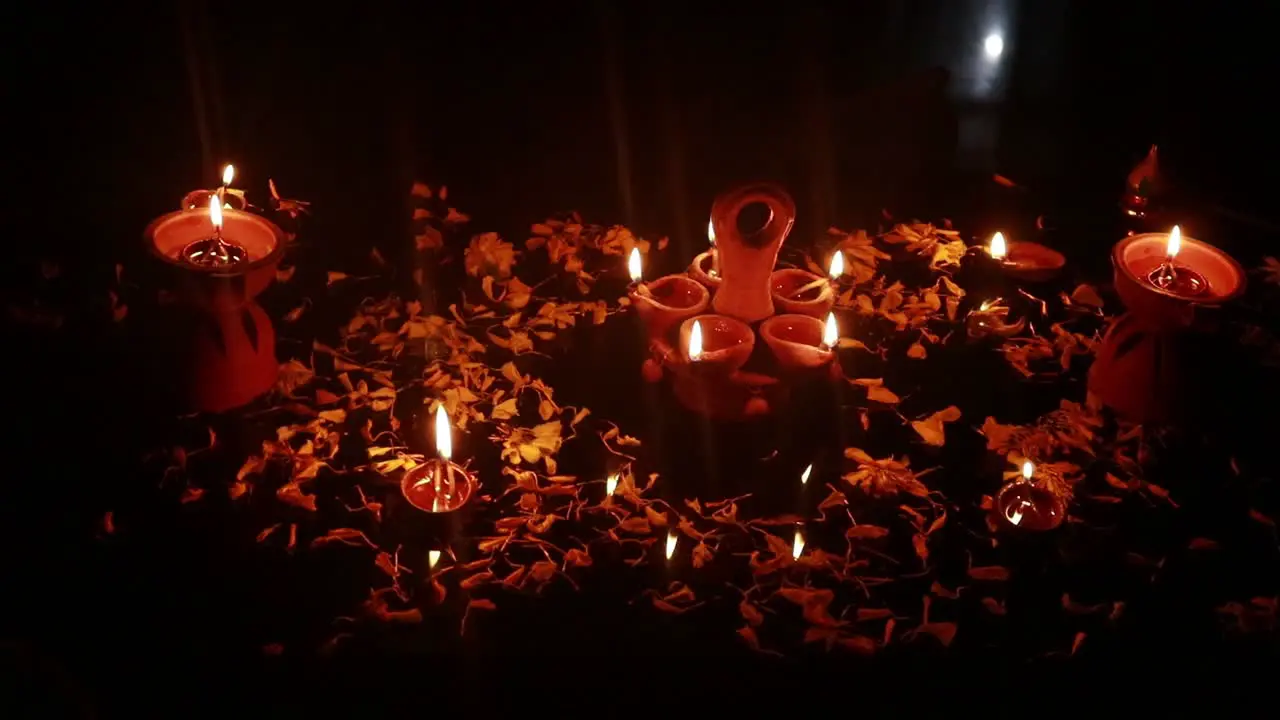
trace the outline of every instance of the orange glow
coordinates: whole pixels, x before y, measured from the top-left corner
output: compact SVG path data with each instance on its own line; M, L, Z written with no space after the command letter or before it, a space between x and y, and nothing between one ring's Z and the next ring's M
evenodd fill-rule
M233 165L227 164L224 168L222 174L222 184L225 186L230 186L235 176L235 169Z
M678 543L678 537L674 531L669 531L666 541L665 551L666 553L666 557L669 561L673 557Z
M1028 461L1024 461L1021 471L1023 478L1028 481L1032 478L1034 471L1034 466L1032 462Z
M210 219L216 231L220 231L223 225L223 209L218 197L215 194L210 201Z
M829 311L825 324L822 338L822 342L825 347L829 349L834 347L837 343L839 338L839 330L834 313Z
M833 281L839 279L844 273L844 260L842 251L838 250L832 256L829 266L829 276Z
M628 260L628 268L629 274L633 282L640 282L642 278L642 258L638 247L633 247Z
M1014 526L1019 525L1023 516L1021 504L1017 507L1011 508L1006 512L1006 517Z
M708 236L709 241L712 246L716 246L716 237L713 220L709 220L707 228Z
M434 569L438 563L441 556L441 551L437 550L430 550L428 553L428 569Z
M690 334L687 352L690 361L695 361L699 360L703 352L703 336L701 327L699 321L695 320L692 327Z
M618 474L610 474L606 481L606 495L611 496L614 494L618 483Z
M987 312L990 308L996 301L991 300L987 300L982 302L979 309L980 312Z
M798 560L802 554L805 546L805 541L801 530L797 528L794 534L792 553L793 559Z
M1180 250L1181 242L1181 236L1180 227L1175 225L1170 232L1168 236L1167 247L1167 256L1171 259L1177 256Z
M989 253L992 258L997 259L1004 259L1007 254L1007 245L1004 237L1001 232L996 232L992 237L989 248Z
M452 452L450 420L442 402L438 407L435 420L435 438L437 453L442 460L448 461L451 457Z
M802 485L806 484L811 474L813 467L811 463L802 473L801 477L801 481Z

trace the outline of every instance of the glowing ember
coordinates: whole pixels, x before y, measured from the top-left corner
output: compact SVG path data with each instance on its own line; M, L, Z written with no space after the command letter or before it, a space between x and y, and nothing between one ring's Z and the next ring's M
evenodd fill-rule
M614 494L618 483L618 474L610 474L606 481L606 495L611 496Z
M1181 236L1180 227L1175 225L1170 232L1168 236L1167 247L1167 256L1170 260L1174 258L1179 254L1181 243Z
M805 545L805 541L801 530L797 528L794 534L792 553L794 559L798 560L802 554Z
M839 279L843 274L845 265L842 251L838 250L832 256L829 267L829 277L834 281Z
M703 338L701 326L699 321L695 320L692 327L689 338L687 351L690 362L699 360L703 353Z
M452 453L451 436L451 428L448 415L442 402L438 407L435 420L435 438L437 453L442 460L448 461L451 457Z
M834 313L829 311L825 324L822 340L823 345L828 349L832 348L837 344L839 337L839 330Z
M235 174L235 169L233 165L227 164L224 168L222 174L222 184L225 186L229 186L233 181Z
M216 232L220 232L223 225L223 208L217 195L210 198L210 218Z
M1032 462L1028 460L1023 463L1021 471L1024 480L1031 481L1034 471L1034 466Z
M642 258L638 247L633 247L628 260L628 271L633 282L640 282L642 278Z
M441 556L441 551L437 550L430 550L428 553L428 569L434 569L438 563Z
M666 541L666 557L669 561L673 557L678 543L678 537L674 531L669 531Z
M810 464L802 473L801 477L801 481L802 485L806 484L811 474L813 468L813 464Z
M989 253L992 258L999 260L1005 259L1007 252L1007 247L1006 242L1001 232L996 232L992 237L989 248Z

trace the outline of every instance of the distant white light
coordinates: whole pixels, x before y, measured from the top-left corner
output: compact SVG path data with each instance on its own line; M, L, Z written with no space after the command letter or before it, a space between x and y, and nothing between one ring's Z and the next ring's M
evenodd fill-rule
M983 44L985 54L989 59L994 61L1000 57L1004 48L1003 38L998 34L993 33L986 37Z

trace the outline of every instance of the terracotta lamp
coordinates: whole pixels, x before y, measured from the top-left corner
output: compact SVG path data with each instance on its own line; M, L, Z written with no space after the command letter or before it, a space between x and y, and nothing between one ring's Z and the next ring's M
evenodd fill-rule
M630 298L645 325L650 338L669 342L672 338L668 337L671 329L687 319L705 311L710 300L710 294L704 286L684 275L667 275L651 283L636 283L630 292Z
M833 306L835 294L830 281L805 270L790 268L778 270L772 273L769 280L773 302L778 309L787 314L802 314L818 319L824 319Z
M795 218L795 203L780 186L762 183L745 186L721 195L713 204L711 221L716 241L715 247L721 282L711 305L718 314L733 316L747 323L757 322L774 313L770 284L770 277L782 243L789 233ZM768 214L759 228L743 232L739 227L739 217L745 208L757 204L764 206Z
M1214 396L1214 383L1223 377L1204 341L1204 334L1215 328L1219 308L1242 294L1246 284L1244 271L1233 258L1211 245L1181 234L1176 225L1170 233L1148 233L1126 237L1112 248L1115 288L1129 311L1114 322L1104 338L1089 376L1089 389L1121 416L1139 422L1177 422L1189 420L1201 400Z
M252 300L271 283L285 247L284 232L273 223L257 215L220 206L214 194L208 207L175 211L152 221L143 234L149 251L168 272L178 292L196 317L177 329L191 352L183 368L187 406L193 411L220 412L243 406L269 390L276 382L278 366L274 351L274 331L267 314Z
M760 326L760 334L777 360L780 367L786 371L797 371L814 369L829 365L834 357L834 347L838 339L838 331L834 315L829 314L825 322L807 315L785 314L766 319Z
M998 526L1010 530L1035 532L1051 530L1061 525L1066 516L1066 504L1042 484L1034 481L1034 465L1029 461L1024 461L1020 477L1002 487L996 496L992 509Z
M402 494L411 506L423 512L435 514L450 513L461 508L467 504L478 485L474 477L463 467L452 462L452 426L447 412L442 404L437 407L434 420L435 443L438 457L437 461L427 462L405 473L401 481Z
M1042 282L1052 279L1065 266L1065 256L1049 247L1033 242L1007 242L1002 233L995 232L986 250L990 258L994 260L1001 273L1015 279L1030 282Z
M743 416L753 394L762 391L750 377L739 372L752 356L756 336L749 325L733 317L710 314L688 319L681 324L677 349L666 356L664 364L673 372L673 385L676 396L687 408L711 417L736 418ZM763 377L758 381L762 385L771 384L775 380Z

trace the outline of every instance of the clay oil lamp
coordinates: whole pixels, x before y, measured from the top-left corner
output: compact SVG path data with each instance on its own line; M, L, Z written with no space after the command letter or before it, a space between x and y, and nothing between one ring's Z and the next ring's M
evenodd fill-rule
M696 256L687 271L689 275L713 292L720 286L721 279L719 267L719 259L716 247L716 238L713 220L708 222L708 238L711 246L709 250Z
M452 451L451 424L446 409L440 404L435 415L435 435L437 459L423 464L405 473L401 482L401 492L411 506L423 512L435 515L455 512L465 506L472 496L477 486L475 478L464 468L451 461Z
M1177 225L1168 233L1147 233L1126 237L1113 247L1114 287L1128 311L1114 322L1103 339L1089 377L1089 389L1119 415L1137 422L1180 422L1194 420L1201 401L1215 402L1219 385L1227 380L1205 337L1216 328L1220 308L1245 292L1245 272L1233 258L1210 244L1182 234Z
M706 287L686 275L667 275L651 283L643 283L641 259L638 249L633 249L628 264L632 282L629 297L644 323L651 342L667 343L669 330L684 321L706 310L710 299L710 294Z
M998 525L1013 530L1037 532L1051 530L1059 526L1066 517L1066 507L1062 500L1042 485L1033 481L1034 467L1032 462L1024 461L1020 477L1005 485L996 496L993 507Z
M235 175L234 165L228 164L223 169L221 186L213 190L195 190L188 193L183 198L179 207L184 210L192 210L209 206L212 198L217 197L221 206L225 209L246 210L247 204L243 191L231 189L230 185Z
M727 377L739 370L748 360L754 348L754 334L748 325L732 317L717 315L701 315L684 321L680 329L680 345L691 372L699 376L714 376Z
M713 204L711 219L716 242L715 255L721 281L711 305L716 313L733 317L747 323L755 323L774 314L771 274L782 243L790 232L795 218L795 203L786 191L775 185L762 183L744 186L719 196ZM745 231L739 227L744 210L761 210L764 216L758 227Z
M970 312L965 318L966 330L970 339L979 340L990 337L1003 338L1011 337L1021 332L1026 327L1026 319L1022 318L1012 323L1008 323L1009 308L1003 305L1001 297L994 300L984 301L978 308Z
M833 313L829 313L825 322L807 315L785 314L772 317L764 321L760 327L760 334L782 368L787 371L809 370L826 366L834 359L834 347L838 340L838 327Z
M1014 279L1029 282L1043 282L1054 278L1065 265L1065 257L1057 251L1040 244L1028 241L1016 242L1007 242L1001 232L995 232L987 249L987 253L1003 274Z
M829 268L829 278L821 278L807 271L794 268L778 270L772 273L770 281L774 304L784 313L805 315L821 320L830 312L835 298L834 285L844 273L843 253L838 250L833 256Z
M150 253L168 272L185 304L197 317L188 317L171 333L184 343L187 354L177 366L183 371L187 408L195 411L220 412L243 406L274 387L279 369L274 350L275 335L270 320L254 298L272 282L285 246L285 235L277 225L255 214L225 208L213 195L205 208L181 210L157 218L145 229L144 238Z

